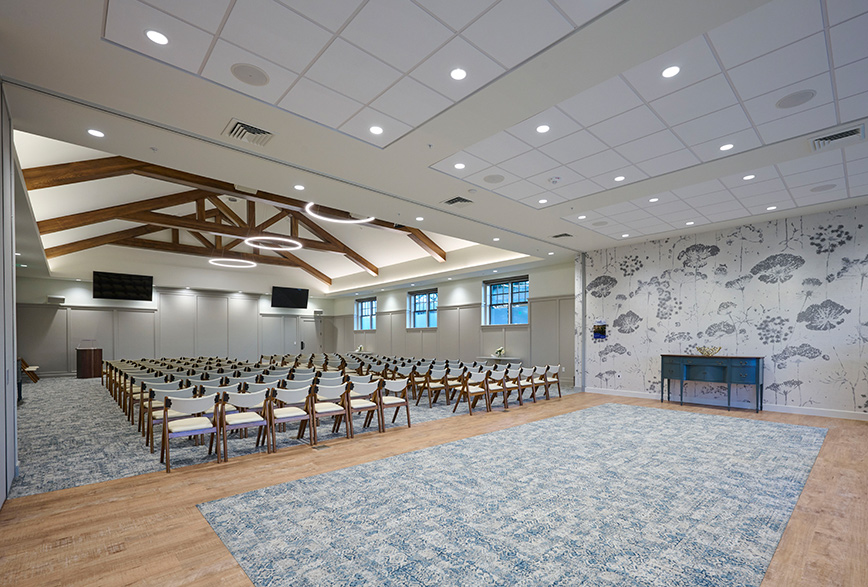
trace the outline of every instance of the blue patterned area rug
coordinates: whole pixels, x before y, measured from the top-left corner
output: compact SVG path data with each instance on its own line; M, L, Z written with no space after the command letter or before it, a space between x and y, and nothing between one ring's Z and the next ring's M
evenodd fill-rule
M200 510L255 585L448 585L759 586L825 437L825 429L615 404L606 405L198 505Z

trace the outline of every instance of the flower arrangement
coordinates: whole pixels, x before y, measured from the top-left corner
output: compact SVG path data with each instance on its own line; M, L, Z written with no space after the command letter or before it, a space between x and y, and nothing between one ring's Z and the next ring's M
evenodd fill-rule
M497 357L502 357L505 353L505 351L503 347L498 347L494 352L494 356Z
M357 352L362 352L363 350L363 345L359 345L357 349Z

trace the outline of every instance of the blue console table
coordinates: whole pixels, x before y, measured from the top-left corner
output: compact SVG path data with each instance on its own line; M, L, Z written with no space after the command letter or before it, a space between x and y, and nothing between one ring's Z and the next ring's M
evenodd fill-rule
M662 383L666 381L666 390L667 400L671 400L670 386L672 379L680 380L680 402L683 406L684 381L696 381L727 384L727 409L731 408L731 384L746 384L755 386L756 412L762 410L763 394L763 366L764 357L680 355L662 354L661 358L661 402L663 402L664 387Z

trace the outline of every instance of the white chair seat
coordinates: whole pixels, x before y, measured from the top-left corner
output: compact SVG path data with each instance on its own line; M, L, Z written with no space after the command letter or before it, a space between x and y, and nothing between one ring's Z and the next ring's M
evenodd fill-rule
M385 396L385 395L381 397L382 404L385 406L394 405L399 405L397 404L403 405L407 401L403 398L395 396Z
M183 432L200 429L207 429L213 426L213 425L210 419L206 417L195 417L191 418L186 418L170 421L168 425L169 432ZM171 414L171 409L169 413Z
M227 425L231 426L235 425L260 421L264 426L265 420L260 415L255 412L235 412L237 413L226 414L225 419Z
M345 412L343 407L337 404L329 402L316 402L315 405L315 411L317 415L333 413L341 413Z
M280 419L292 417L302 417L308 415L305 411L299 408L289 406L291 407L275 408L273 411L275 418Z
M375 408L376 404L368 400L360 399L351 399L350 403L352 408L356 409L365 408Z

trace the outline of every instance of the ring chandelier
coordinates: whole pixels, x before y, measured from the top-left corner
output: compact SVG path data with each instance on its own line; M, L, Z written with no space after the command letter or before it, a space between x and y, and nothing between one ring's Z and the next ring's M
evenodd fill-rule
M297 241L289 238L281 237L262 236L258 237L250 237L244 240L245 244L256 248L281 251L289 251L301 249L303 245Z
M226 268L252 268L258 266L255 262L243 259L221 258L208 259L210 264Z
M347 224L356 224L367 223L376 219L374 217L362 218L358 219L350 218L345 219L326 216L321 215L312 211L315 205L313 202L309 202L305 207L305 212L312 217L322 221Z

